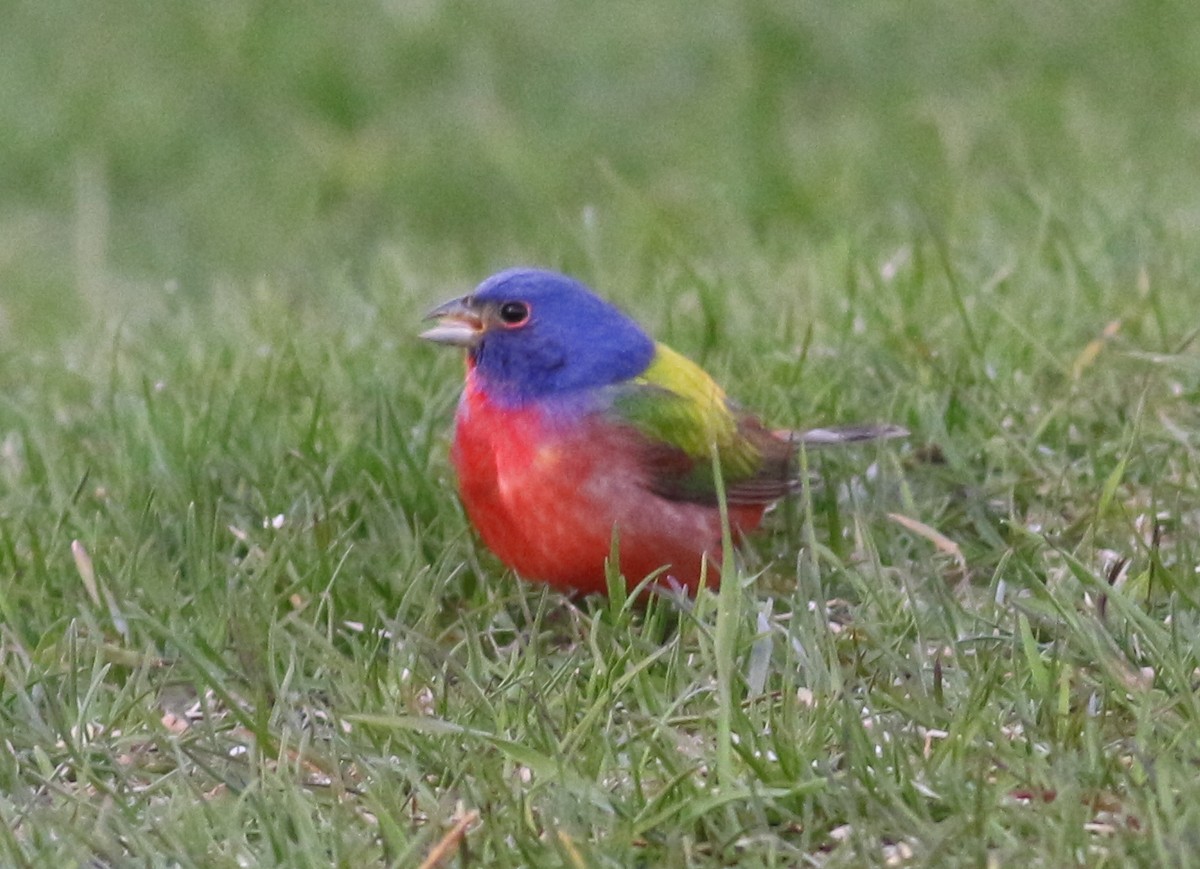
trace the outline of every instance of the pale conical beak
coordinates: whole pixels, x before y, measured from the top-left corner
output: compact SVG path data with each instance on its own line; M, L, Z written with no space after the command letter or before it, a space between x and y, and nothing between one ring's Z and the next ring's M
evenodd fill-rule
M478 345L484 335L484 325L483 320L468 296L443 303L432 310L423 318L426 320L437 319L439 324L421 333L419 337L436 343L471 348Z

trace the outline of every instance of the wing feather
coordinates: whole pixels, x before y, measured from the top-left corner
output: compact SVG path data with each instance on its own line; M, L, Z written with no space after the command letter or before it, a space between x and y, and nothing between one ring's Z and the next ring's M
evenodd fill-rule
M732 404L718 384L693 362L660 344L653 362L641 376L613 387L609 414L633 432L655 493L670 499L715 504L717 500L712 458L715 450L723 476L729 505L766 505L795 490L801 485L794 462L794 447L790 433L773 433L755 417Z

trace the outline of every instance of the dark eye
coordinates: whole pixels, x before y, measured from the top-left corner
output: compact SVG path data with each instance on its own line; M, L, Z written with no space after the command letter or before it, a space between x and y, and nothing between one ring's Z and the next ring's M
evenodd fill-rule
M529 317L529 308L527 304L519 301L510 301L502 304L499 309L499 317L504 324L511 326L516 326L521 325L527 321Z

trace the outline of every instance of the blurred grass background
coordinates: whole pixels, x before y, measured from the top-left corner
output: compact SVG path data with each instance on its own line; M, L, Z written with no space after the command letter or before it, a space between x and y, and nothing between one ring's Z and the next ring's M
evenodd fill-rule
M78 295L97 285L120 284L131 305L141 305L168 284L202 295L218 280L283 275L281 284L318 283L333 262L360 276L387 245L436 275L459 269L474 276L517 258L587 266L586 213L620 230L612 247L633 261L665 257L663 235L680 258L721 247L726 236L782 246L922 231L929 225L964 243L1000 223L1107 216L1111 243L1136 246L1138 225L1193 231L1197 220L1196 162L1200 121L1195 90L1200 54L1196 13L1188 4L1114 0L1092 4L792 3L767 1L641 4L413 2L330 4L228 1L177 6L122 0L91 10L53 1L9 4L0 44L0 186L0 269L7 322L15 333L43 329L50 318L77 327Z
M1179 2L1104 0L1092 4L884 2L378 2L9 2L0 5L0 717L0 856L13 865L418 865L457 817L480 810L459 865L1186 865L1200 822L1197 602L1200 371L1192 344L1200 318L1200 6ZM830 484L808 504L785 504L743 563L757 578L733 611L643 615L593 602L578 607L516 582L474 544L454 499L444 451L461 363L413 339L426 308L519 261L582 275L780 425L890 418L914 429L910 444L818 459ZM713 728L731 718L737 749ZM887 511L928 524L899 527Z

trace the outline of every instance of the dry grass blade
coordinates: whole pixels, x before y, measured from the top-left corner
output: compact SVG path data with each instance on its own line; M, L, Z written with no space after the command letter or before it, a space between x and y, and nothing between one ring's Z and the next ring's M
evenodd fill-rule
M965 559L958 544L933 527L919 520L897 513L888 513L889 518L911 532L929 541L940 551L952 557L965 575L967 567Z
M479 820L480 816L479 812L473 810L459 817L452 826L434 846L420 865L419 869L435 869L440 866L448 859L459 851L462 842L469 828Z

